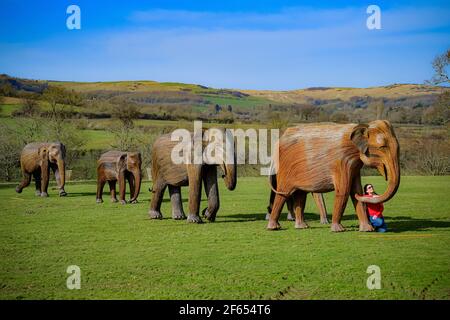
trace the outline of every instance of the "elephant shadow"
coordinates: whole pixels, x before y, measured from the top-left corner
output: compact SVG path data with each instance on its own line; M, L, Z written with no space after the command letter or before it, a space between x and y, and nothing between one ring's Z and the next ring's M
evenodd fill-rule
M429 219L413 218L405 216L399 216L395 217L385 217L386 222L388 226L388 230L395 233L399 233L409 231L430 231L430 229L439 228L450 228L450 221L448 221L437 219Z
M388 228L388 232L397 233L412 231L429 231L435 228L450 228L450 221L438 219L430 219L414 218L406 216L396 216L392 217L386 216L385 220ZM260 221L265 220L266 213L257 213L253 214L238 214L222 216L225 220L219 222L241 222ZM309 213L305 212L305 221L320 221L320 215L315 213ZM351 220L358 221L357 215L353 214L342 216L342 220L349 221ZM282 213L279 220L282 221L286 221L287 213ZM331 223L331 214L326 215Z
M82 196L80 197L87 196L94 196L95 198L96 192L68 192L67 196L65 197L78 197Z
M222 222L240 222L259 221L266 220L266 213L257 213L253 214L241 214L227 215L222 217L227 219L230 218L230 220ZM305 212L305 220L310 221L320 221L320 215L318 214ZM279 220L282 221L286 221L288 213L281 213Z
M439 219L430 219L414 218L407 216L395 216L391 217L389 216L385 216L385 221L388 228L388 232L397 233L412 231L430 231L430 229L439 228L450 228L450 221L447 221ZM343 216L342 220L358 220L357 216L354 214L352 215Z
M164 203L171 202L171 199L169 198L165 198L161 201ZM189 199L183 198L181 200L182 203L187 203Z

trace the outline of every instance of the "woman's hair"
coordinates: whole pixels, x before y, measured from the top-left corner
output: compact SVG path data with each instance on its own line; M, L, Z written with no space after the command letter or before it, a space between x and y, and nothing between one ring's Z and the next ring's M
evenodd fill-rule
M371 184L365 184L363 188L364 193L365 195L368 194L367 190L369 186L372 186L373 189L373 185ZM377 195L377 192L376 194L374 190L373 194Z

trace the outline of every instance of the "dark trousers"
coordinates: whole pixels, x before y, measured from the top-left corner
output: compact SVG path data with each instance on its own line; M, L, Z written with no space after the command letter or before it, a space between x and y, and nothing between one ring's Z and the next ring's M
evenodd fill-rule
M375 220L374 218L370 216L370 221L372 225L378 233L379 232L386 232L387 230L387 226L384 220L385 219L381 217L377 217Z

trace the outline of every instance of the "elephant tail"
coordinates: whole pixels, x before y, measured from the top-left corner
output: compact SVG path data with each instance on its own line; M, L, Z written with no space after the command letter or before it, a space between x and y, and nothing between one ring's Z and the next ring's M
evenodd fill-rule
M272 174L270 175L269 176L269 181L268 181L272 191L276 194L286 197L289 197L292 192L285 192L277 191L276 188L277 188L276 183L276 174ZM271 163L270 172L273 173L274 173L273 168L273 160Z

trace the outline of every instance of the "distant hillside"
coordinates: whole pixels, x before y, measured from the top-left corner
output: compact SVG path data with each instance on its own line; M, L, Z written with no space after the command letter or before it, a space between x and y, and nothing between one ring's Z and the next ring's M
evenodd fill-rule
M4 87L6 86L17 91L20 91L34 93L42 93L48 86L48 81L33 80L18 78L11 77L4 74L0 74L0 86Z
M369 102L373 100L382 99L387 105L406 106L412 106L418 104L425 106L432 104L436 99L436 97L444 91L449 91L450 88L415 84L392 84L394 85L376 87L362 88L337 88L319 87L288 91L252 90L241 90L243 92L253 96L281 102L286 103L321 105L333 105L339 107L349 106L358 108L361 107L366 107Z
M231 122L236 120L265 122L270 121L348 121L352 120L361 121L369 117L363 113L373 104L382 102L386 115L390 120L405 123L420 123L426 117L434 117L433 112L425 111L434 104L443 92L450 92L450 88L415 84L396 84L385 86L364 88L316 87L288 91L221 89L212 88L196 84L188 84L171 82L141 81L84 82L32 80L11 77L7 75L0 75L0 95L18 98L29 95L41 95L48 86L63 87L66 91L76 93L83 101L84 109L73 109L75 113L79 112L82 116L95 117L105 117L110 114L111 106L129 102L138 105L143 118L169 120L183 119L187 120L198 119ZM438 123L447 122L445 118Z
M350 101L356 97L367 97L378 98L395 99L407 97L428 96L438 94L444 89L449 90L450 88L438 87L426 85L414 84L394 84L386 86L363 88L359 88L319 87L287 91L250 90L243 90L241 91L251 95L268 98L277 101L304 103L315 100L328 100L339 99L345 101Z
M264 98L253 97L240 91L225 89L215 89L200 85L170 82L142 81L91 82L50 81L24 79L11 77L4 74L0 76L0 86L6 84L18 91L27 93L41 93L49 86L58 86L68 90L77 92L89 99L102 99L121 98L145 105L169 105L173 104L178 105L187 105L201 107L218 104L226 106L229 104L234 106L247 107L253 107L270 103Z
M147 104L158 104L162 103L175 104L187 104L200 105L216 104L225 105L230 104L242 107L254 107L271 103L290 104L331 105L338 107L348 106L353 107L365 107L370 100L381 99L388 104L404 105L411 106L419 103L426 106L432 103L441 92L450 88L415 84L395 84L386 86L363 88L316 87L304 89L285 91L259 90L242 90L216 89L200 85L170 82L140 81L92 82L46 81L15 78L5 75L0 75L0 84L8 83L17 90L40 93L50 85L60 86L85 95L91 98L101 98L124 97L138 103Z

